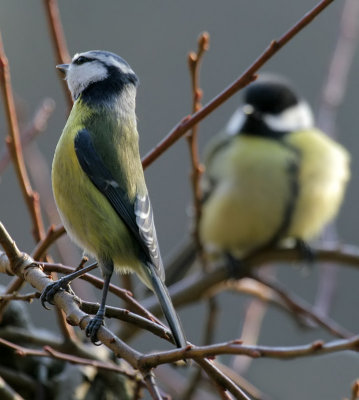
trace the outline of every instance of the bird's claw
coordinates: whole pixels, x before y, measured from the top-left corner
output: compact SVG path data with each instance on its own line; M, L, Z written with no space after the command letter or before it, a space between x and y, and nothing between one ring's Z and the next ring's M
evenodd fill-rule
M68 290L69 286L68 282L62 278L59 279L59 280L50 284L46 286L42 293L40 297L40 300L42 305L45 309L50 310L50 308L45 304L48 303L54 306L54 304L53 300L56 293L63 290Z
M296 248L299 252L301 257L307 262L309 266L313 265L316 259L316 253L315 251L308 243L301 239L296 239Z
M87 337L89 337L92 343L98 346L102 343L99 341L97 337L97 333L99 329L104 323L104 316L100 314L101 315L96 314L90 321L87 326L85 330L85 333Z

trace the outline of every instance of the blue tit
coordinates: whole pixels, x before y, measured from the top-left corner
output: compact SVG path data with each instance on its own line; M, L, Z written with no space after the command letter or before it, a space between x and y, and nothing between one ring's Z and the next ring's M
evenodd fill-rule
M337 214L343 199L346 186L350 176L348 152L341 146L315 127L311 110L307 103L299 97L286 81L278 78L269 77L250 84L244 93L244 105L236 111L223 132L213 139L208 146L206 153L206 173L204 183L205 194L200 225L200 237L209 252L235 255L239 257L264 247L276 245L286 239L294 239L299 243L304 243L318 235L321 231Z
M164 282L165 276L156 233L152 209L146 185L139 152L139 145L135 109L135 102L138 78L126 61L114 53L103 51L90 51L74 55L71 63L57 66L65 75L74 103L70 114L56 148L52 166L52 183L54 197L63 223L70 238L88 254L97 259L104 278L104 283L101 303L97 313L86 328L86 333L93 342L97 342L97 331L103 323L109 283L114 270L121 273L135 272L146 285L155 292L168 322L177 346L182 347L186 345L186 339L179 319L175 311ZM43 293L41 299L42 303L51 302L56 291L65 287L71 280L71 275L48 286Z

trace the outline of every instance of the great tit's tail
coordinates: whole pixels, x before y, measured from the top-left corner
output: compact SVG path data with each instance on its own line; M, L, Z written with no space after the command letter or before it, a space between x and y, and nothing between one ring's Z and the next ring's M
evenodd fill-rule
M170 328L176 344L177 348L185 347L187 344L185 335L183 330L182 325L176 312L173 305L167 289L164 283L160 277L159 277L155 268L151 263L146 263L149 270L149 278L152 285L153 290L157 297L161 306L163 312L166 318Z

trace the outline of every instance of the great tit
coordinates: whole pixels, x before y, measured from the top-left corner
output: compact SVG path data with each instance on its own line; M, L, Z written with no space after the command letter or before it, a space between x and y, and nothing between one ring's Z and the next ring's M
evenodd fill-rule
M164 282L165 276L154 224L153 213L146 185L140 157L135 110L135 101L138 78L127 62L116 54L106 51L89 51L74 55L71 64L57 65L58 69L63 72L74 101L72 109L56 148L52 166L52 180L53 192L60 216L68 234L87 254L93 256L97 259L104 278L103 294L99 310L86 328L86 333L93 342L97 342L97 333L104 319L107 292L113 271L126 273L134 271L147 286L155 292L171 329L176 345L180 347L186 346L186 339L179 319L175 311ZM41 296L42 303L51 302L56 291L65 288L71 280L71 275L48 286Z
M306 102L299 98L288 82L280 78L268 77L250 84L244 94L244 105L235 112L223 132L213 139L206 150L206 172L204 180L204 197L200 230L200 237L209 252L242 256L260 248L275 245L285 239L291 238L302 244L319 234L326 224L335 217L342 202L349 176L349 155L345 149L322 132L314 127L312 112Z

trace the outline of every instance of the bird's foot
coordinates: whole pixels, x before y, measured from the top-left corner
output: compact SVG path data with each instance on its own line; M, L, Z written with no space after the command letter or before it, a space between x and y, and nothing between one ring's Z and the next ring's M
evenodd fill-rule
M85 330L85 333L87 337L89 337L92 343L99 346L102 343L98 340L97 335L98 331L100 327L104 324L104 313L100 312L95 315L89 322Z
M243 264L242 260L234 257L231 253L227 252L225 255L225 261L227 266L228 276L230 278L235 279L239 279L243 277L244 275Z
M313 265L316 259L316 253L315 251L308 243L301 239L296 239L296 243L295 246L299 253L302 259L307 262L310 267Z
M54 304L53 300L56 293L60 291L65 290L71 294L77 299L78 299L71 288L68 280L66 276L46 286L41 295L40 298L41 303L44 308L49 310L49 307L47 307L46 303L48 303L52 305L54 305Z

